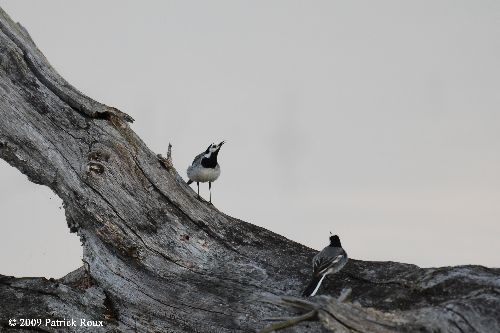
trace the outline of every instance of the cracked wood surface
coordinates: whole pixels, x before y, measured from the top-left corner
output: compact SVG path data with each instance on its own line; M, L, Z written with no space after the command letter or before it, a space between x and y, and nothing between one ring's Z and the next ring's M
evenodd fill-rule
M7 318L82 318L105 321L105 328L68 328L68 331L111 332L253 332L265 326L264 318L285 315L288 310L266 301L269 297L299 296L310 275L310 263L315 251L269 231L226 215L204 201L197 200L195 193L172 168L150 151L130 127L131 117L120 111L92 100L67 83L50 65L23 28L0 9L0 157L27 175L30 181L50 187L63 201L68 228L80 236L86 265L62 279L0 277L0 330L17 331L6 323ZM411 265L389 262L368 262L351 260L342 272L326 280L321 290L322 294L338 295L346 287L352 288L351 303L356 307L408 314L409 322L396 327L398 331L409 331L416 322L423 331L464 332L500 332L500 270L475 266L423 269ZM288 328L290 332L320 332L332 329L319 315L315 320ZM342 308L331 308L321 296L312 300L321 307L336 313ZM58 328L40 327L40 331L59 332ZM351 326L351 331L363 331L363 327Z

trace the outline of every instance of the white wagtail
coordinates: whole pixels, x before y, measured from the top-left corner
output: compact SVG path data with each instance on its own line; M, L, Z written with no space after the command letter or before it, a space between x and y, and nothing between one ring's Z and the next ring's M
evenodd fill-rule
M212 143L206 150L200 154L196 156L191 166L188 167L187 171L187 175L189 179L187 183L188 185L196 181L198 188L198 198L200 198L199 191L199 182L209 182L210 200L209 202L211 203L211 183L215 181L219 177L220 173L220 167L217 161L217 157L220 150L225 141L223 141L217 145Z
M342 247L338 235L330 236L330 244L317 254L313 259L313 278L303 293L303 296L314 296L317 292L322 282L326 275L335 273L339 271L344 267L348 260L348 255Z

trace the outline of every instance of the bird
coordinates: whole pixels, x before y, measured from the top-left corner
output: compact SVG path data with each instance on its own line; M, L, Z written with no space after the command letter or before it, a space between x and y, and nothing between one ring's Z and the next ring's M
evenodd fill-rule
M213 181L217 180L220 175L221 171L220 167L217 161L218 154L221 148L225 141L223 141L218 144L211 143L206 150L195 157L191 165L187 169L187 175L189 179L187 183L189 185L196 181L198 189L197 193L198 195L198 199L200 199L199 190L199 182L208 182L209 184L210 197L209 201L211 204L211 186Z
M325 276L339 271L344 267L348 260L348 256L345 250L343 249L338 235L329 236L330 244L313 257L313 276L311 281L304 291L302 295L306 297L314 296L317 292Z

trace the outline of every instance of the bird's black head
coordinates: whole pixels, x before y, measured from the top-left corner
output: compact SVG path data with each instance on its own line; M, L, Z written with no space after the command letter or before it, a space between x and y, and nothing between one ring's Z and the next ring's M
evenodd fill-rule
M215 168L217 164L217 157L220 149L225 142L225 141L220 142L222 143L217 144L213 144L213 143L209 146L205 152L205 154L201 161L202 166L208 168Z
M211 155L214 153L218 152L222 146L225 142L225 141L220 142L222 143L217 144L211 143L213 144L209 145L205 152L206 155ZM210 156L206 156L208 157Z
M342 247L341 244L340 239L337 235L333 235L329 237L330 241L330 246L335 247Z

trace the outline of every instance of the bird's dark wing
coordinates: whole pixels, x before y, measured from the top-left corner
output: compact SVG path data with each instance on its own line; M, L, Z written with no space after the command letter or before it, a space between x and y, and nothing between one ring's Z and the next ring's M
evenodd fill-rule
M192 166L201 164L201 161L204 155L205 155L204 151L203 153L201 153L195 157L192 163Z
M317 276L323 274L330 268L340 261L346 255L344 249L340 248L327 247L315 256L313 260L313 274Z

